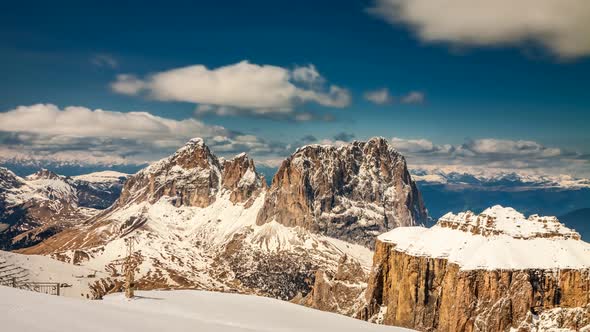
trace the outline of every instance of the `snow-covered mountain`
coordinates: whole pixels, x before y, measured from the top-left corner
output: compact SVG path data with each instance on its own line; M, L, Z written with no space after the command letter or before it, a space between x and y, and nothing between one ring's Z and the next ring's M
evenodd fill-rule
M527 217L511 208L494 206L478 214L468 212L445 214L432 228L416 227L398 228L379 236L373 266L365 299L367 304L360 317L370 320L379 320L386 324L414 328L420 330L455 331L461 330L472 331L530 331L546 324L539 319L556 320L556 328L562 328L566 331L579 329L590 324L590 244L581 240L578 233L559 222L558 218L533 215Z
M125 178L121 173L117 179L111 178L103 178L99 181L92 178L97 175L87 175L87 179L81 178L77 179L61 176L45 169L39 171L24 178L19 177L7 169L0 167L0 248L15 249L33 245L97 213L96 208L103 208L110 205L118 196Z
M302 148L289 158L268 189L263 177L258 174L253 161L244 153L226 161L216 157L200 139L193 139L171 156L155 163L128 178L117 202L81 225L64 231L34 247L25 249L23 253L48 255L69 262L109 273L109 277L101 280L102 287L97 287L96 297L119 289L121 284L121 266L116 264L124 257L127 241L135 241L138 285L142 289L167 288L202 288L265 295L284 299L301 298L310 292L318 270L333 274L350 266L358 266L361 272L368 275L372 254L367 238L382 230L388 230L400 225L412 225L424 216L421 199L407 171L404 160L381 139L355 143L340 149L315 146ZM357 280L348 284L356 295L361 295L366 284L364 280ZM303 212L289 216L277 213L282 208ZM339 227L346 229L353 237L332 231Z

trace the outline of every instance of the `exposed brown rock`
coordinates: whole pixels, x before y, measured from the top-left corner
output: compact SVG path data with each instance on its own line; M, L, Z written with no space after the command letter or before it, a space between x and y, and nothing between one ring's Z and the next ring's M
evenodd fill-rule
M243 153L223 163L223 176L222 187L226 190L230 192L230 200L234 203L252 202L257 197L259 193L265 190L267 186L263 176L257 174L253 159L249 158L247 154Z
M378 241L374 258L374 264L365 296L367 306L358 313L358 318L375 321L381 310L384 324L401 326L426 331L507 331L511 328L516 328L526 321L529 313L538 314L554 308L572 308L585 307L590 304L590 270L562 270L558 271L532 270L461 270L457 264L449 263L444 259L411 256L395 250L395 245Z
M318 270L315 275L315 281L312 290L305 297L301 296L294 298L292 302L325 311L338 313L349 316L354 316L358 311L363 302L362 299L366 287L367 275L361 265L356 261L345 256L341 258L336 273L323 270Z

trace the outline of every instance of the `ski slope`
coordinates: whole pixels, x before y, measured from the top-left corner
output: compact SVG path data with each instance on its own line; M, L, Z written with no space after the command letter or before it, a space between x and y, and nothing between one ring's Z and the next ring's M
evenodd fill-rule
M272 331L292 332L314 331L323 332L369 331L399 332L412 330L400 328L377 325L335 314L320 311L289 303L268 298L245 295L186 290L176 291L138 291L134 300L126 300L121 293L110 295L101 301L90 301L46 295L4 287L0 287L0 325L3 331L35 332L102 331L146 332L153 331L213 331L217 332Z

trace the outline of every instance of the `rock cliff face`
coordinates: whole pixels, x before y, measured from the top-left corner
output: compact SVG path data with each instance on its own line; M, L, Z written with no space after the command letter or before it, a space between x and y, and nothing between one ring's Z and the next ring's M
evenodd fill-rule
M241 203L248 202L250 205L258 195L266 189L266 182L263 176L257 174L253 159L249 158L247 154L243 153L230 160L223 163L223 176L222 187L226 190L230 192L230 200L234 203Z
M366 307L358 313L359 318L426 331L508 331L513 328L517 331L529 331L552 320L556 328L578 329L588 324L590 297L590 244L578 240L577 233L565 227L554 218L533 216L527 219L513 210L496 206L478 215L471 213L447 214L432 229L414 228L394 230L379 237L374 257L374 264L365 296Z
M283 162L272 182L263 207L258 215L257 224L261 225L273 221L289 227L299 226L314 232L351 242L369 246L373 245L375 236L381 233L399 226L410 226L425 221L427 216L421 197L407 170L405 159L388 145L387 141L381 138L374 138L366 142L355 142L341 147L312 145L301 148Z

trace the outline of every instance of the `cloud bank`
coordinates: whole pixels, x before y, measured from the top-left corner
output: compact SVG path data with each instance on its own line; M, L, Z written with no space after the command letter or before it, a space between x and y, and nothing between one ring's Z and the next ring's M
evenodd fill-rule
M504 0L484 1L462 0L376 0L373 7L369 8L369 12L393 24L406 24L413 28L420 39L426 42L446 42L459 45L486 46L525 44L532 41L560 57L568 58L590 55L590 2L586 0Z
M133 112L125 113L75 106L66 107L62 109L52 104L37 104L29 106L21 106L7 112L0 113L0 160L50 160L58 162L97 164L140 164L158 159L171 153L181 146L192 137L203 137L213 150L223 155L229 155L240 152L246 152L256 155L263 155L276 152L280 147L255 136L231 131L223 127L209 125L195 119L174 120L156 116L146 112Z

